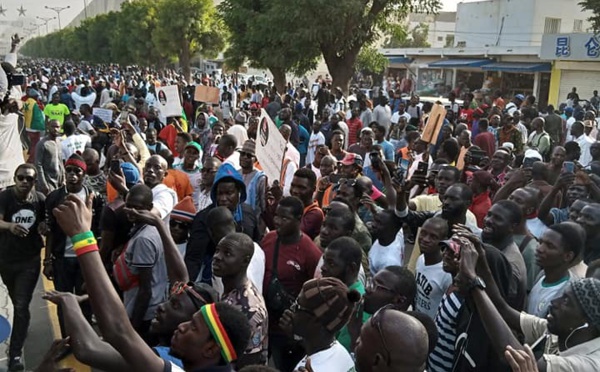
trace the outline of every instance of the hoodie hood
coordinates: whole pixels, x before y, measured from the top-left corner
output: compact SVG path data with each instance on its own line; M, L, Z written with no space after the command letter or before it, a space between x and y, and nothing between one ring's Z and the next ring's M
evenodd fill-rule
M219 168L215 176L215 180L211 189L211 198L212 202L216 204L216 188L219 183L225 181L232 181L239 185L241 190L240 199L240 204L244 202L247 198L246 187L244 183L241 175L232 165L228 163L223 163Z

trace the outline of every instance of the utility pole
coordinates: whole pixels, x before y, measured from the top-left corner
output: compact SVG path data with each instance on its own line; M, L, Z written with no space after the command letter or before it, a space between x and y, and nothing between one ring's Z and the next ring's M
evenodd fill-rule
M56 12L57 14L59 26L59 30L63 29L62 28L61 24L60 13L65 10L70 8L70 6L62 7L51 7L45 6L46 9L52 10Z
M87 0L84 0L84 14L86 20L88 18L87 11Z
M37 19L39 19L45 24L46 28L46 34L50 33L49 32L48 28L48 24L50 20L56 19L56 17L42 17L36 16Z

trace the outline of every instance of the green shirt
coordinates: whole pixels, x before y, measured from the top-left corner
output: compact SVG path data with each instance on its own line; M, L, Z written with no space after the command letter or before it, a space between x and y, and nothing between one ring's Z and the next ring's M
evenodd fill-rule
M63 103L55 104L50 103L45 106L44 110L44 114L46 115L49 120L56 120L61 124L61 128L66 116L70 114L68 107Z
M347 325L339 331L337 337L337 341L347 349L351 353L355 352L351 348L351 337ZM365 294L365 290L363 284L359 280L348 288L351 290L353 289L358 291L361 295L361 296ZM363 325L371 316L371 315L363 311L362 321Z

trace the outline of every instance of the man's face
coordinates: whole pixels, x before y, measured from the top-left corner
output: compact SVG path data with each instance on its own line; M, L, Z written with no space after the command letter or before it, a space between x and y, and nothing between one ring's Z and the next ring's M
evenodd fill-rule
M192 294L187 294L185 290L180 293L172 293L167 301L158 305L155 316L151 321L150 330L151 334L159 335L167 337L171 337L179 324L189 321L190 315L199 310L199 305L203 305L206 303L199 300L194 300L198 302L198 306L194 304L191 299Z
M448 188L453 185L456 181L454 178L454 173L449 170L440 170L435 179L435 185L436 189L441 196L444 196Z
M33 169L25 168L20 168L16 173L14 178L15 184L16 189L23 195L29 194L33 188L36 178L36 173Z
M324 249L323 258L323 265L321 271L322 277L331 277L336 278L342 281L345 281L346 273L346 265L340 256L339 250Z
M551 158L552 163L556 166L561 166L565 160L566 156L566 152L564 148L558 147L556 148L555 148L552 154L552 160Z
M523 189L518 189L509 194L508 200L514 201L516 203L522 208L524 215L528 215L534 212L535 210L534 202L532 194Z
M443 197L442 213L442 217L446 219L459 217L463 215L468 207L470 201L463 200L460 188L456 187L449 187Z
M431 254L438 253L440 250L439 242L446 238L444 231L444 227L439 224L435 223L427 223L430 221L426 221L421 228L419 235L419 245L421 252L427 254Z
M580 199L586 198L588 195L587 187L585 185L577 184L572 184L567 190L567 200L569 204L572 204L575 200Z
M73 187L77 187L82 185L84 179L85 173L83 169L77 166L73 165L69 165L65 167L66 181L67 185Z
M231 211L235 210L239 203L239 192L235 182L222 181L218 183L216 191L216 198L217 206L227 207Z
M185 149L184 154L184 163L188 166L190 167L194 166L196 162L199 158L199 152L196 148L190 147L189 147Z
M148 130L146 133L146 142L150 145L154 145L157 141L157 134L155 130ZM176 141L176 144L178 139L179 141L179 136Z
M548 229L543 234L539 241L540 243L535 252L535 258L536 264L545 270L552 268L557 268L564 265L572 259L572 255L567 255L564 249L564 243L561 235L555 231Z
M350 179L354 179L358 176L359 171L358 167L353 164L349 165L342 165L341 170L341 175L346 178Z
M442 252L442 265L443 271L451 274L454 276L459 270L459 256L451 249L444 249Z
M49 122L47 126L48 133L49 133L51 137L58 137L60 134L60 123L57 121L52 120L52 121Z
M377 328L373 324L373 323L369 318L363 325L361 329L359 338L357 339L354 352L356 361L356 367L358 371L365 372L373 372L375 369L373 365L377 357L381 354L384 349L384 345L381 343L382 338Z
M550 307L547 326L549 332L562 338L566 338L576 328L580 326L587 321L571 286L572 285L567 285L562 295L552 300Z
M191 227L191 223L178 220L171 218L169 222L170 231L172 239L178 244L187 241L189 235L189 231Z
M597 235L600 230L600 208L596 205L586 205L581 211L578 216L577 221L586 231L588 238L591 238Z
M291 184L290 191L291 196L294 196L302 200L305 205L308 203L312 202L315 189L315 187L310 185L309 179L301 177L294 176Z
M236 247L235 240L224 238L217 244L213 258L212 265L212 269L215 276L229 278L238 275L243 270L245 271L247 266L250 261L250 256L244 253L244 250Z
M248 152L242 152L244 151L240 152L240 164L241 168L246 169L250 169L254 168L255 156Z
M184 138L177 136L176 138L175 145L175 149L177 152L177 153L181 154L185 151L185 147L187 144Z
M491 159L490 164L491 168L497 171L501 171L501 170L505 169L508 164L509 155L504 151L499 150L495 152Z
M133 193L129 193L126 198L125 207L129 209L137 210L141 211L150 210L151 206L147 205L145 201L142 196L138 192L137 194ZM134 214L130 213L126 213L126 216L129 221L135 223L137 220Z
M577 222L577 220L581 211L584 207L588 205L589 204L581 200L575 200L571 205L569 208L569 220L573 222Z
M367 286L365 294L363 297L364 301L364 311L370 314L374 314L378 310L384 306L394 302L396 296L394 288L396 281L395 275L385 269L378 272L372 279L371 286Z
M219 125L215 125L212 129L212 133L214 138L223 136L224 132L224 128L223 127Z
M161 183L166 175L167 170L165 164L163 164L155 157L151 157L146 161L144 169L144 183L151 188Z
M344 143L344 139L343 135L339 134L337 134L333 136L331 141L332 145L332 150L338 150L342 149Z
M277 206L274 221L275 228L276 228L279 235L284 236L291 236L299 230L299 223L298 219L294 216L290 207L284 207L280 206Z
M482 233L482 237L485 242L493 242L500 241L508 236L512 236L514 230L514 226L510 219L508 211L504 207L497 205L493 205L488 212L484 219L484 227Z
M370 149L374 142L374 134L371 132L363 132L363 134L361 136L361 146L365 148Z
M465 147L469 147L470 143L470 136L468 132L466 131L462 131L460 135L458 140L460 145L464 146Z
M386 213L377 213L373 215L373 220L371 226L371 230L373 235L378 238L384 234L388 230L392 228L391 220L390 219L390 215Z
M52 103L54 104L58 104L60 102L60 98L59 94L56 94L56 93L52 95Z
M501 119L499 115L493 115L490 120L490 125L494 127L496 127L500 125Z
M518 123L521 119L521 116L520 112L516 111L513 114L513 122L514 124Z
M596 159L600 157L600 143L596 142L592 144L590 148L590 153L593 158Z
M340 237L350 235L343 227L343 221L341 217L331 217L326 215L321 228L320 233L320 237L321 247L325 248L334 240Z
M192 320L180 324L175 331L171 340L170 353L183 361L187 361L194 356L203 355L207 352L207 349L214 348L216 342L214 341L209 329L200 311L198 311L193 315Z

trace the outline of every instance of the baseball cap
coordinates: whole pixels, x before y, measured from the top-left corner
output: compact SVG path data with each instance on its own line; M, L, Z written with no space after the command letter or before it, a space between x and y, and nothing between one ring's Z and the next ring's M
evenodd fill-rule
M356 165L362 168L363 164L363 160L361 155L353 153L347 153L345 157L342 159L341 164L344 165Z
M190 148L194 148L195 149L200 153L202 152L202 149L201 145L193 141L187 144L184 149Z
M525 99L524 95L522 94L516 94L515 97L516 98L522 101L526 100Z

